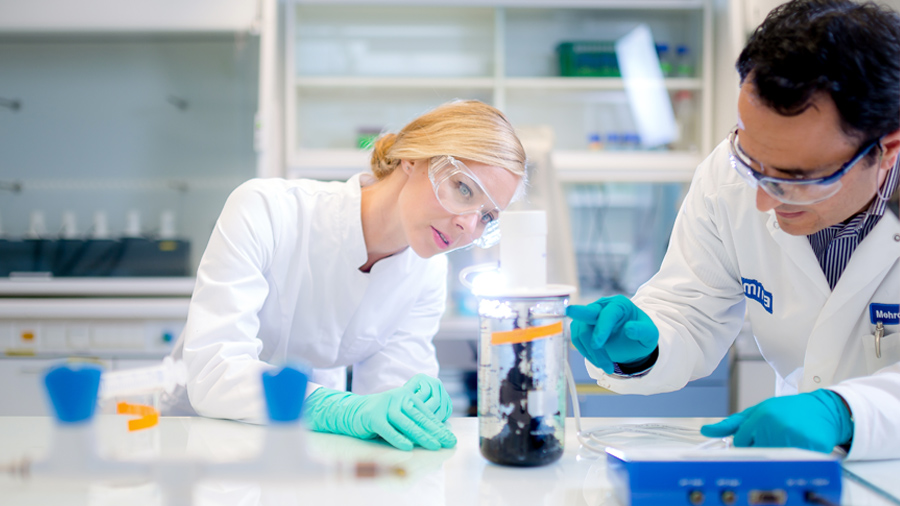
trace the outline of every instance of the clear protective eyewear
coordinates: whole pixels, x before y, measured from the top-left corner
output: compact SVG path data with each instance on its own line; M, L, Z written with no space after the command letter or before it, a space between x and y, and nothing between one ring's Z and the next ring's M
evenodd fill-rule
M842 187L841 178L871 151L874 147L879 145L880 139L867 143L859 149L852 159L843 165L834 173L825 177L809 179L794 179L766 176L761 172L754 169L754 165L764 170L763 164L755 161L743 152L738 142L738 126L729 133L729 157L731 165L746 182L753 188L760 186L769 195L773 198L787 204L798 205L809 205L821 202L836 194Z
M429 167L428 175L433 187L437 199L445 210L453 214L459 215L476 214L480 217L476 230L481 232L473 242L476 246L487 248L497 243L500 237L499 224L499 207L473 172L464 164L449 154L432 158Z

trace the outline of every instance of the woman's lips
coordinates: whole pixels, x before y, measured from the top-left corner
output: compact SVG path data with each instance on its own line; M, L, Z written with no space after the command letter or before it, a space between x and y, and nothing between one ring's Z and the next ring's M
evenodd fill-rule
M443 250L448 248L450 244L450 241L446 239L447 238L432 226L434 240L438 247Z

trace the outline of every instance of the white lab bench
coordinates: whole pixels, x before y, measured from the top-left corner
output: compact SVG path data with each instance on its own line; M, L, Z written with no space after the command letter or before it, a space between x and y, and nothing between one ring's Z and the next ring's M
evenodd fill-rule
M406 453L381 443L328 434L310 433L307 438L308 449L321 460L364 461L402 467L408 472L404 478L393 476L352 481L346 478L305 480L299 475L296 482L279 484L253 482L199 482L194 485L193 505L273 505L316 504L415 505L543 505L616 505L606 475L606 456L591 453L579 445L575 435L574 419L568 419L564 455L556 464L531 468L502 467L488 462L479 453L477 418L451 418L450 422L459 442L455 448L435 452L419 449ZM162 459L193 458L221 462L253 458L260 450L266 434L266 427L204 418L162 417L158 426L143 431L127 432L125 415L99 415L97 419L99 452L109 458ZM160 490L153 482L116 487L99 483L28 481L0 475L0 502L5 505L164 505ZM895 498L871 490L845 472L842 504L854 506L900 505L900 483L894 478L900 474L900 460L845 464L850 473L873 483ZM26 456L39 457L49 445L54 422L48 417L8 417L0 417L0 464ZM712 419L694 418L589 418L582 420L584 429L613 424L658 422L699 427Z

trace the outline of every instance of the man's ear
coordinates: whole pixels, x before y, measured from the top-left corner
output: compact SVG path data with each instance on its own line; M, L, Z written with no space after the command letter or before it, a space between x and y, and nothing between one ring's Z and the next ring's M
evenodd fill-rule
M900 129L886 135L882 139L881 144L884 151L884 156L882 160L882 169L888 170L895 165L898 155L900 155Z
M895 168L900 160L900 129L885 136L882 141L885 152L885 156L883 162L883 167L888 169ZM897 185L893 190L892 194L887 203L887 208L897 216L900 217L900 185Z

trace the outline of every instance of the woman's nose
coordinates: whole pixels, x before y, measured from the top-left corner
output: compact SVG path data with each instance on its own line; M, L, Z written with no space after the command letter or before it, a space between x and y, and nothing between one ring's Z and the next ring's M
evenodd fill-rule
M480 213L468 213L461 215L457 215L454 219L456 226L460 228L463 232L475 235L480 224Z

